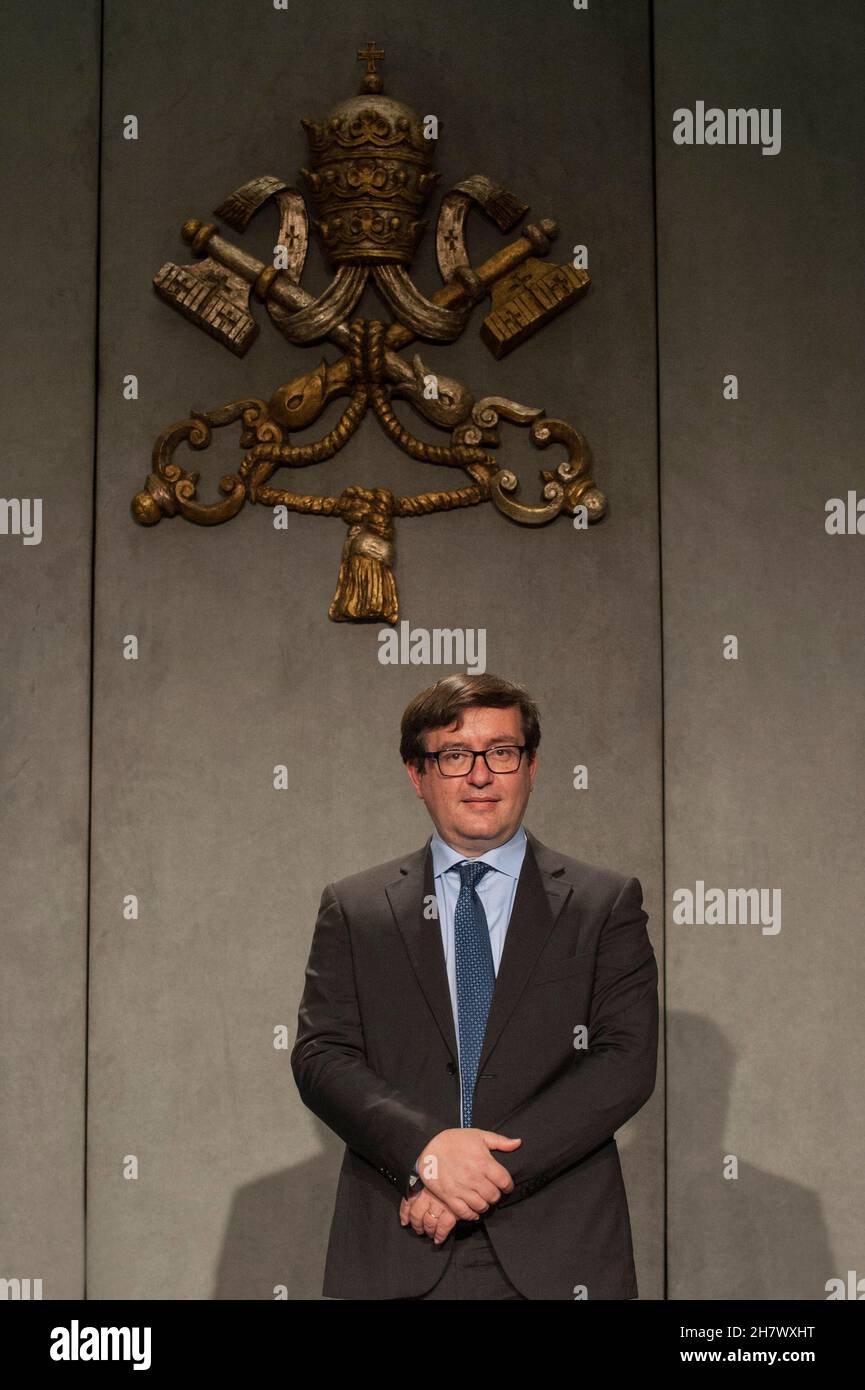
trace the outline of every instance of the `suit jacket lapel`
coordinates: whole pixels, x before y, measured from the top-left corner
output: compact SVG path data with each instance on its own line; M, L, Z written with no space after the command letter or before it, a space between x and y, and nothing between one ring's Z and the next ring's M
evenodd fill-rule
M459 1060L448 980L438 921L430 912L429 904L435 905L435 890L430 839L423 847L407 857L400 867L400 877L386 886L385 890L419 982L454 1062Z
M480 1075L524 988L527 980L572 890L572 885L559 879L565 867L559 858L527 830L527 843L490 1008L478 1070Z
M560 857L527 830L527 845L489 1013L478 1071L483 1069L519 997L543 947L574 887L562 877L565 867ZM435 891L429 838L424 846L407 857L400 866L400 877L384 888L422 989L454 1062L458 1062L458 1050L440 930L436 919L428 914Z

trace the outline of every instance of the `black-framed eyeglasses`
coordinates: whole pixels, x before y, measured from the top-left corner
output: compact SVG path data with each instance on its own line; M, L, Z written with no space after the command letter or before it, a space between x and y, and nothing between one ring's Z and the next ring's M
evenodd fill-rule
M489 772L504 774L516 773L527 745L498 745L487 749L475 752L467 749L448 749L435 753L424 753L423 757L435 760L440 773L446 777L462 777L473 773L476 758L482 757Z

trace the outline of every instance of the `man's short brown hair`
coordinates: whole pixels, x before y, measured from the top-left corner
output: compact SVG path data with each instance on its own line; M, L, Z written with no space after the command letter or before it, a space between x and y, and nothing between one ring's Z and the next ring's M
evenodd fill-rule
M524 687L490 674L477 675L457 673L443 678L413 698L405 710L401 722L400 754L404 763L413 763L421 773L426 767L424 733L429 729L445 727L455 722L465 708L476 707L508 708L516 705L520 711L526 762L530 762L539 745L541 734L538 708Z

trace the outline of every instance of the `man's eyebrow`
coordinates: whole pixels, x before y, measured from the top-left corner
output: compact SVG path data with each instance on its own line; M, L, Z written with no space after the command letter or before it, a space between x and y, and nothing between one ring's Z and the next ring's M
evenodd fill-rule
M511 734L499 736L493 736L487 746L488 748L497 744L505 744L514 745L515 736ZM443 751L457 749L462 749L466 751L475 751L468 749L467 745L458 741L449 741L441 746L435 751Z

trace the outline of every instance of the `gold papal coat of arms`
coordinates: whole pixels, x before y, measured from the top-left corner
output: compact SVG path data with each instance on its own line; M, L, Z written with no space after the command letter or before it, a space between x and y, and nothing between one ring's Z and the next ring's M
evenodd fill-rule
M603 517L607 500L592 480L588 445L578 429L539 410L496 395L476 399L458 380L426 370L421 357L400 354L412 341L450 342L461 336L477 303L492 297L480 336L499 359L573 302L590 280L586 269L545 261L558 227L548 219L524 226L519 236L479 266L470 266L465 237L466 214L474 203L507 234L530 210L513 195L481 174L461 181L442 200L436 226L436 253L443 285L428 298L410 276L411 261L428 222L423 215L439 176L433 169L438 123L385 94L377 64L385 54L371 42L357 56L366 64L360 94L338 104L322 122L303 120L310 147L309 167L302 170L316 215L313 225L335 274L325 292L315 299L301 284L308 243L308 216L302 193L275 176L258 177L230 194L214 214L242 234L256 212L273 199L280 219L273 263L264 265L219 234L216 224L187 220L181 234L199 260L191 265L164 264L152 282L162 298L236 354L243 355L259 332L250 310L250 296L262 303L275 326L293 346L332 343L341 354L276 388L269 400L249 396L210 412L193 412L161 433L154 446L152 471L131 504L134 518L145 526L178 514L199 525L218 525L237 515L245 502L340 519L348 527L330 620L398 622L398 602L394 571L394 519L490 502L517 522L539 526L565 511L585 525ZM336 455L370 413L397 447L417 461L461 469L470 483L450 490L399 495L386 488L351 485L334 497L303 493L271 485L277 469L306 467ZM527 427L535 446L563 445L568 455L554 470L540 469L541 501L534 503L517 500L518 479L487 452L498 446L500 420ZM173 458L181 441L197 451L209 447L213 430L240 420L244 456L236 472L220 479L221 500L208 505L197 498L198 472L186 472ZM434 446L414 436L396 417L391 401L405 397L426 422L450 434L448 442ZM370 276L393 316L389 323L351 317ZM348 400L334 429L310 442L294 442L338 396Z

